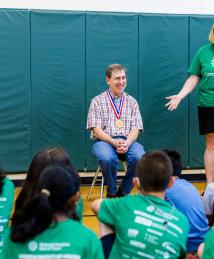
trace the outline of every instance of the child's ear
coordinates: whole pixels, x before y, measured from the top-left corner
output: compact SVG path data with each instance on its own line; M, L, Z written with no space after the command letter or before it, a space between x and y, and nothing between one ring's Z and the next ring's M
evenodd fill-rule
M68 201L68 203L70 207L74 207L75 208L78 201L80 197L80 191L77 191Z
M140 182L138 177L134 177L133 180L133 184L136 189L139 189L140 187Z
M171 176L170 181L167 187L170 188L172 188L174 184L175 180L175 176Z
M77 203L80 197L80 191L77 191L73 197L75 202Z

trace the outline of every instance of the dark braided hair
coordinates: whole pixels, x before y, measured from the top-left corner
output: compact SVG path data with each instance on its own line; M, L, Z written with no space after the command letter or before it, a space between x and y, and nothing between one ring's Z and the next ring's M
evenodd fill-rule
M70 216L70 213L74 211L76 204L71 204L70 198L76 194L79 190L80 183L79 176L75 170L71 167L63 165L52 165L44 169L41 174L38 183L38 193L29 200L25 207L19 210L16 210L14 214L12 219L11 232L11 239L15 242L24 242L30 239L46 230L54 220L57 213L61 213L68 217Z

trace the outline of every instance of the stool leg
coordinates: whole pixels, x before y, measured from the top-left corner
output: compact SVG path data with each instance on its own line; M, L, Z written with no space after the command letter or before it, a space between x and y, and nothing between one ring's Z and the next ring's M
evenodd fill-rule
M104 187L104 177L102 176L101 188L100 193L100 199L104 198L103 197Z
M127 166L125 161L124 160L123 164L125 175L127 171ZM132 195L132 190L131 193Z
M98 167L96 172L92 183L88 194L87 196L87 200L88 202L91 196L92 191L97 179L100 169L100 167Z

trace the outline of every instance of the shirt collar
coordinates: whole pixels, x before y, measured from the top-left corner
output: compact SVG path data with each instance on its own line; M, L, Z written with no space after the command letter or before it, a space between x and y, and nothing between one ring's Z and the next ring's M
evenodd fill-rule
M119 101L123 95L125 93L120 94L122 95L118 97L113 95L113 93L109 90L108 90L114 101Z

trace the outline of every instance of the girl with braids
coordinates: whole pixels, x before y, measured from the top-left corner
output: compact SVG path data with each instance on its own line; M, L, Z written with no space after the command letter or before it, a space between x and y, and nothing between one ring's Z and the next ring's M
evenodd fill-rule
M26 204L24 208L15 212L12 221L11 228L7 235L3 252L3 259L10 259L22 258L29 259L36 258L45 259L49 258L54 259L86 259L103 258L101 243L93 232L71 218L80 194L79 188L80 184L78 175L71 167L52 165L44 169L41 174L38 183L38 191Z
M4 239L3 241L5 231L8 225L8 223L11 212L13 206L14 194L14 186L11 180L8 179L4 173L3 173L0 168L0 256L1 258L2 247L3 249Z
M69 166L73 167L71 163L68 155L64 150L64 149L56 147L51 147L53 148L47 148L40 151L36 154L35 155L32 160L27 173L27 176L21 191L16 200L15 207L16 210L21 210L37 191L37 187L38 181L40 174L45 167L56 164L60 164ZM76 210L73 214L77 217L75 218L81 222L82 222L83 210L83 204L81 196L78 202Z

